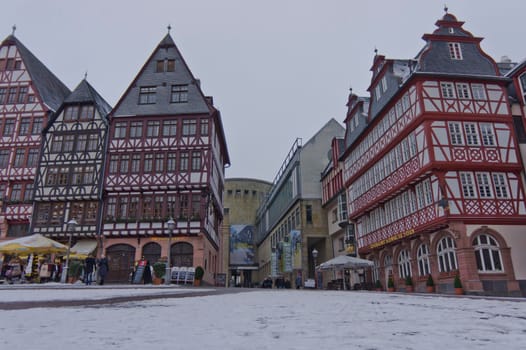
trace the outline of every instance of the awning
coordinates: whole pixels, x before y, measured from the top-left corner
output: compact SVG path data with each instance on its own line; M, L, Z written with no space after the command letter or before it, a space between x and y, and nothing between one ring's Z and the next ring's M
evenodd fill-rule
M76 243L71 249L70 259L71 258L75 258L82 259L87 257L88 255L93 253L97 247L97 241L95 240L81 240Z

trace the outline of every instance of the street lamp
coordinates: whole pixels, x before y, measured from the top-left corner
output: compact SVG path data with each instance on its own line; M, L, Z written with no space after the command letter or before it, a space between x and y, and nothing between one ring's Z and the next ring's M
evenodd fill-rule
M317 283L318 283L317 280L316 267L317 263L318 251L314 248L311 253L314 261L314 278L315 283L314 285L316 290L318 288Z
M72 240L72 234L78 224L76 220L73 218L67 222L67 231L69 231L68 245L67 249L66 258L66 262L61 275L61 283L66 283L67 274L68 274L69 265L70 251Z
M171 284L171 244L173 231L175 228L175 222L172 217L166 222L169 231L168 246L167 263L166 267L165 282L166 286Z

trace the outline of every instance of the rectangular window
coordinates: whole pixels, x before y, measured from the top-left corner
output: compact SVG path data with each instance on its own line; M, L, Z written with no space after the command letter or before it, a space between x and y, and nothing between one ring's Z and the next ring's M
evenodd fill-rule
M30 118L22 118L19 127L19 133L18 131L19 136L24 136L29 134L30 124L31 122Z
M94 119L94 106L92 105L83 105L80 110L80 114L79 119L82 121L89 121Z
M8 91L8 95L6 104L14 104L16 101L17 92L17 88L15 87L10 87Z
M157 153L155 156L155 170L157 173L161 173L164 172L164 153Z
M122 155L120 161L120 173L123 174L128 172L129 168L130 156L128 155Z
M483 84L472 84L471 87L473 99L478 100L486 100L486 96Z
M156 138L159 136L160 122L161 121L148 121L147 124L147 137L150 138Z
M23 199L24 202L28 202L32 201L33 195L33 184L31 183L29 183L25 185Z
M88 137L88 145L87 150L90 151L95 151L98 149L99 135L97 134L89 134Z
M63 136L61 135L53 135L53 137L51 147L51 152L56 153L58 153L62 151Z
M201 152L199 151L192 151L192 171L200 171L201 169Z
M172 136L176 136L177 126L177 121L175 120L166 120L168 121L163 121L163 136L166 137Z
M59 168L59 170L57 176L57 184L63 186L68 184L69 174L69 169L67 168Z
M57 226L62 224L64 220L64 205L63 201L58 203L54 203L52 204L50 221L49 224Z
M82 183L82 167L75 167L73 168L72 177L72 185L81 185Z
M43 118L35 118L33 119L32 130L32 135L36 135L41 133L42 129L43 122Z
M162 72L164 72L164 60L157 60L156 65L156 71L157 73Z
M86 151L86 150L88 143L88 135L84 134L80 134L78 135L77 136L77 145L75 148L76 151L80 153Z
M22 167L24 166L25 154L25 149L21 148L18 149L17 148L15 152L14 167Z
M11 119L13 118L9 119L5 119L4 125L3 136L6 137L12 137L15 131L15 119Z
M495 146L495 137L494 137L492 124L481 123L480 126L481 132L482 142L484 146Z
M494 173L493 175L493 179L496 196L498 198L508 198L508 192L506 182L506 178L504 174L500 173Z
M18 93L18 99L17 103L21 104L25 103L27 95L28 89L28 87L20 87Z
M183 119L183 124L182 135L185 136L191 136L196 135L196 133L197 121L194 119L185 119L184 121Z
M126 138L126 134L127 124L126 122L117 122L115 125L115 129L114 138L119 139Z
M145 87L140 87L139 94L139 104L155 104L156 102L156 87L154 86L149 86Z
M75 136L73 135L65 135L64 138L63 144L63 148L62 152L72 152L73 150L75 140Z
M451 59L456 60L461 60L463 59L462 54L460 43L448 43L449 53Z
M0 151L0 168L5 169L7 168L9 163L9 159L10 151L7 149L3 149L1 150ZM0 193L0 197L2 194L3 193Z
M91 224L96 222L96 218L98 209L98 203L96 202L87 202L86 205L86 210L84 218L84 222L87 223L91 223Z
M112 220L116 218L116 199L115 197L111 197L107 199L106 214L106 220Z
M155 197L153 211L153 217L157 219L161 218L162 216L163 200L164 200L163 196L158 195L156 196Z
M492 196L491 187L489 179L489 175L486 173L476 173L477 183L481 199L482 198L491 198Z
M465 135L466 139L466 142L468 146L475 146L479 145L478 135L477 130L476 124L472 123L465 123L464 126Z
M128 218L133 219L137 219L138 209L139 198L136 196L131 196L130 199L129 205Z
M465 83L457 83L456 86L457 90L457 94L458 98L463 99L469 99L470 97L470 92L469 85Z
M375 97L377 101L381 98L381 90L380 85L377 85L375 88Z
M448 125L451 143L453 145L464 145L463 140L461 128L460 123L456 122L449 122Z
M153 154L145 154L144 159L144 173L148 173L152 172L153 168Z
M84 202L72 202L70 211L69 216L71 218L75 218L78 222L82 224L83 223L84 215Z
M78 116L79 108L78 106L69 106L65 108L64 117L64 121L76 121L78 120Z
M313 218L312 205L306 205L306 223L308 224L312 224L313 222Z
M142 136L143 122L141 121L133 121L135 122L131 122L130 129L130 138L141 138Z
M92 166L87 166L83 168L83 184L86 185L93 184L94 180L94 178L95 168Z
M46 180L46 185L49 186L53 186L57 184L58 178L59 169L55 167L49 167L47 171Z
M5 104L7 91L7 88L0 88L0 104Z
M166 71L169 72L174 72L175 70L175 59L169 59L167 60L166 61Z
M188 85L172 85L171 88L171 93L170 102L173 103L181 103L188 102Z
M33 148L31 150L30 148L28 152L27 167L35 167L38 165L39 155L39 149Z
M152 197L148 196L144 196L146 197L143 197L143 206L142 217L145 218L150 218L152 217L153 209L153 202Z
M137 153L132 155L131 168L131 173L139 173L140 169L141 159L141 154L137 154Z
M176 153L168 153L167 158L167 162L166 169L167 167L167 172L175 172L176 170Z
M201 136L208 136L209 130L209 123L208 119L201 119L200 122L200 132Z
M119 197L119 204L118 209L116 214L116 218L119 219L123 219L127 218L129 214L128 207L128 197Z
M110 174L114 174L117 173L118 169L118 164L119 156L117 155L111 155L110 157L109 168L109 172Z
M51 209L51 204L49 203L39 203L41 204L37 204L37 209L36 222L40 224L47 224L49 220Z
M181 172L186 171L188 171L188 166L189 156L188 152L181 152L180 157L180 170Z
M462 188L463 196L466 198L474 198L475 196L473 181L472 174L470 173L465 172L461 172L460 175L460 179Z
M20 201L22 197L21 198L22 190L22 184L13 184L11 193L10 198L11 201Z
M192 194L191 199L192 197L191 212L191 217L194 219L198 219L200 216L201 199L201 195L199 194Z
M453 83L445 82L444 82L440 84L441 86L442 97L445 98L455 98L455 94L453 86Z

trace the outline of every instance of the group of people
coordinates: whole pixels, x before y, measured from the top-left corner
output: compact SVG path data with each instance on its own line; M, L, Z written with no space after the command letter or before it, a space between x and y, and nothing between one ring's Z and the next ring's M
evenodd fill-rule
M104 254L102 255L100 259L96 260L91 253L84 261L84 282L86 285L90 285L93 283L94 275L98 276L98 284L103 285L109 270L109 266L108 261Z

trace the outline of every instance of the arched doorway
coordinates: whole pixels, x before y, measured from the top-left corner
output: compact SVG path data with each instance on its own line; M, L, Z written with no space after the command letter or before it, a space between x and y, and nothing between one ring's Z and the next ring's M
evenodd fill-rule
M134 267L135 249L133 246L126 244L116 244L106 249L106 254L108 259L109 267L109 271L106 280L109 283L128 283L130 279L130 275Z
M161 247L158 243L152 242L143 246L142 252L142 256L152 264L153 264L158 261L161 256Z
M171 256L172 266L185 267L193 267L193 246L189 243L184 242L180 242L175 244L171 248Z

